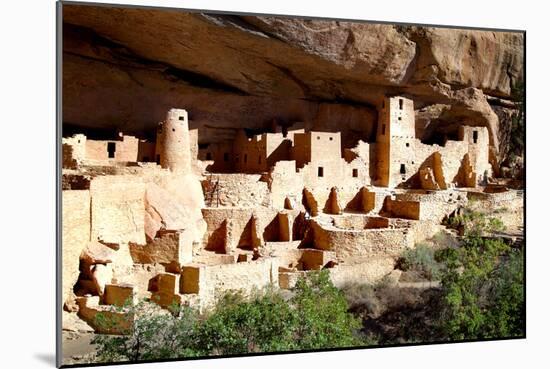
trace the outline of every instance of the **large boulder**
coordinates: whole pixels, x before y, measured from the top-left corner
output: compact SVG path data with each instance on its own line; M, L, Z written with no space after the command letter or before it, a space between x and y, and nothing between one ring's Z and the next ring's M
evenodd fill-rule
M81 262L89 265L98 264L103 264L112 263L115 256L115 251L109 247L99 242L95 241L90 241L87 245L85 249L81 252L80 258Z
M145 192L145 229L150 242L156 237L158 230L177 231L187 230L186 234L193 241L200 241L206 228L200 209L204 206L204 197L201 185L198 179L193 175L188 175L184 176L173 176L167 179L160 185L153 183L148 183Z

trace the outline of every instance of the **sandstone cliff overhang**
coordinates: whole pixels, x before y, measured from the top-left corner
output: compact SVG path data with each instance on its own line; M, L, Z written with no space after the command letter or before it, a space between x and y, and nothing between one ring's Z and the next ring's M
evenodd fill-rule
M400 93L414 98L417 109L440 103L449 106L445 114L432 117L432 126L453 127L455 123L486 126L491 134L491 141L496 147L499 121L486 98L505 100L511 99L511 88L523 79L523 33L482 31L291 18L208 14L171 10L64 5L63 11L64 100L63 117L65 122L81 127L121 129L130 132L141 132L155 126L157 117L172 106L189 106L191 125L203 130L201 140L206 143L234 137L237 128L263 129L275 116L284 121L311 121L330 130L332 125L354 130L361 123L361 118L343 119L350 107L364 112L363 116L374 115L383 95ZM339 114L324 118L318 113L325 104L337 106ZM375 118L363 119L363 125L375 125ZM368 139L369 128L365 130L363 139Z

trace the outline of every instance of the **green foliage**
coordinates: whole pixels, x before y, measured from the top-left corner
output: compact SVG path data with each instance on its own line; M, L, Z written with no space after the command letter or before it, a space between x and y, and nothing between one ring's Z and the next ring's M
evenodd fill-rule
M462 208L458 214L450 217L446 220L446 224L449 226L463 231L465 239L466 240L492 234L504 230L504 225L500 219L486 216L483 212L477 211L468 207L466 208Z
M362 322L349 313L347 303L342 293L332 284L326 271L308 273L308 278L301 278L297 283L293 297L286 301L281 294L272 290L258 291L248 298L238 293L229 293L222 297L214 309L202 317L192 309L174 306L168 311L162 311L154 304L142 302L128 311L135 317L133 327L123 335L97 335L94 341L98 348L98 359L102 361L132 361L213 355L242 354L252 352L270 352L294 350L345 347L364 344L358 334ZM106 315L101 318L108 325Z
M415 270L421 272L428 280L437 280L440 276L442 268L442 265L436 261L434 256L435 254L434 248L430 247L426 244L420 243L413 249L408 249L404 251L399 261L400 268L405 271L410 270Z
M167 311L160 310L156 305L145 302L141 302L135 306L124 307L125 312L130 316L134 317L132 328L127 330L121 335L96 335L92 343L97 345L98 360L107 362L124 361L155 360L161 359L176 358L184 356L195 356L196 352L192 348L192 334L196 320L196 313L190 309L173 306ZM96 319L97 324L104 327L113 326L114 322L109 314L99 314ZM121 311L121 307L114 310Z
M195 333L197 346L202 355L217 354L243 354L249 352L266 352L292 350L295 344L292 334L296 323L296 316L290 305L278 294L271 291L263 294L257 293L249 301L239 294L227 294L219 301L214 311L202 323L198 325Z
M336 347L349 347L361 344L361 339L354 334L361 326L361 322L347 311L348 307L344 294L331 283L327 270L311 274L308 279L302 278L297 282L295 295L291 301L297 316L297 325L295 331L295 338L300 349L314 349Z
M240 354L250 352L267 352L324 348L345 347L361 344L355 333L361 326L360 321L348 312L347 303L342 293L332 284L326 271L309 274L307 278L302 278L298 281L292 298L288 301L284 300L281 295L273 291L258 293L251 299L247 299L237 294L230 294L221 299L215 309L198 329L198 346L205 349L201 354Z
M443 292L441 318L441 328L449 339L467 339L492 338L523 335L523 280L522 254L518 250L513 250L501 240L484 237L484 235L502 229L502 225L499 221L488 218L477 212L467 212L462 219L465 229L465 235L459 248L448 248L436 252L436 260L445 263L446 269L441 279Z

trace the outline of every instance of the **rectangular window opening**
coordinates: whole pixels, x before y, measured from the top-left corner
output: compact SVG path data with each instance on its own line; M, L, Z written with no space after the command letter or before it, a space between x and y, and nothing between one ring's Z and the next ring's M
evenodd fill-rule
M358 169L354 168L352 171L352 176L355 178L359 177L358 176Z
M108 154L108 158L114 158L115 156L116 147L116 143L112 142L108 142L107 147Z
M473 140L474 144L477 143L478 139L478 131L476 130L474 131L473 132Z
M399 110L403 110L403 99L399 99Z
M318 177L323 177L324 175L324 168L322 167L318 167Z
M405 164L401 164L400 167L400 174L406 174L406 169Z

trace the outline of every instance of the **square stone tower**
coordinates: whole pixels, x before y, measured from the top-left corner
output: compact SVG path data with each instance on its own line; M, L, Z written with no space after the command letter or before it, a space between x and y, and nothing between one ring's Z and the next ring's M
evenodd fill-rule
M414 143L415 141L415 119L414 104L412 100L399 96L385 97L379 111L377 133L376 139L377 145L377 157L376 161L377 169L377 184L381 186L390 187L395 187L406 179L415 161Z

